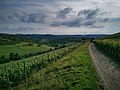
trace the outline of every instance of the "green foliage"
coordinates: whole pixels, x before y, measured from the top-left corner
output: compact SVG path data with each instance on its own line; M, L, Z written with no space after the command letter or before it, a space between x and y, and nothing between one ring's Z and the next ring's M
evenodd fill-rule
M30 41L28 42L32 41L32 40L24 38L23 36L19 35L5 34L0 34L0 45L16 45L14 44L19 43L25 41Z
M120 47L119 43L117 44L110 43L101 41L102 42L95 41L97 42L94 42L97 47L106 54L117 61L118 62L120 62Z
M15 86L19 84L24 78L24 69L23 64L24 66L23 61L24 61L26 65L25 70L26 68L26 74L28 78L33 72L37 71L42 68L47 66L47 65L53 61L55 61L64 56L69 52L76 48L78 46L71 46L64 48L50 52L37 56L29 58L17 61L18 62L12 62L0 65L0 79L1 77L3 81L3 78L7 79L6 71L7 73L8 71L9 82L12 82L11 86ZM15 58L15 54L13 53L11 53L10 56L11 59ZM7 82L3 84L5 85L3 86L0 87L1 88L5 88L7 84ZM6 70L3 68L7 68ZM17 54L16 56L18 56ZM2 82L1 80L0 82Z
M0 60L0 65L2 63L9 62L9 59L6 58L5 55L1 55Z
M94 41L95 45L104 53L110 57L114 59L118 62L120 62L120 33L116 33L118 34L115 34L102 38L95 40Z
M72 52L71 52L64 57L56 61L54 61L49 64L45 67L43 68L37 73L32 74L28 80L29 81L25 84L22 84L14 88L13 90L19 89L24 90L24 89L35 90L99 90L101 85L98 78L94 67L90 56L89 54L88 47L89 44L85 44L76 49Z
M20 60L22 57L17 53L15 53L15 57L14 60Z
M15 55L12 51L9 55L9 60L13 61L15 57Z

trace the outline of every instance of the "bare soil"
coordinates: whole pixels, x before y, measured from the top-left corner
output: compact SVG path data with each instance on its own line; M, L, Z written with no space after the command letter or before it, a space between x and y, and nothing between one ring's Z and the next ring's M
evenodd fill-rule
M89 46L89 51L92 58L92 59L97 71L100 78L103 83L104 89L107 90L120 90L120 62L119 64L114 61L116 60L113 60L105 55L96 48L92 42Z

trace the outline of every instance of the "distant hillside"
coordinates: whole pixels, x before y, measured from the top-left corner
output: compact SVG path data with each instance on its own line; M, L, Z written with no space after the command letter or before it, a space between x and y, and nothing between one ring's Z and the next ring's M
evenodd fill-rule
M20 35L26 38L33 39L49 39L56 38L56 36L55 35L47 34L42 35L40 34L26 34L24 35Z
M99 38L107 36L106 34L95 34L81 35L59 35L45 34L44 35L38 34L27 34L22 36L25 36L23 37L34 39L50 39L63 38L84 38L82 37L91 38Z
M107 36L106 34L95 34L81 35L59 35L45 34L2 34L1 32L0 37L0 45L12 45L20 42L27 41L31 41L35 40L33 41L45 39L48 40L52 41L51 40L53 41L57 40L58 41L65 41L66 43L66 39L68 41L72 41L70 40L75 41L77 40L78 42L80 38L99 38Z
M21 42L25 41L29 41L29 40L20 35L6 34L1 34L0 32L0 45L11 45Z

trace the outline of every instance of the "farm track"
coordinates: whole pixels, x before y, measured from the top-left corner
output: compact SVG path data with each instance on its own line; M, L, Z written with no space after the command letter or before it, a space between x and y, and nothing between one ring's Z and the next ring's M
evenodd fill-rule
M89 51L92 58L94 64L97 70L98 74L99 75L101 80L103 83L104 89L107 90L120 90L120 66L115 62L108 57L106 56L98 50L96 48L92 42L89 46Z

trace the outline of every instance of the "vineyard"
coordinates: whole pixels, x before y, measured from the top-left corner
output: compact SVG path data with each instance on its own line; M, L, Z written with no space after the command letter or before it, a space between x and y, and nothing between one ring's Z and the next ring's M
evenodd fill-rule
M40 55L25 59L17 61L13 61L9 63L3 64L0 65L0 88L12 88L10 87L15 86L19 84L24 81L26 82L26 78L30 76L33 72L36 72L42 68L47 66L47 65L53 61L59 60L61 58L66 55L73 50L79 46L80 45L71 45L73 46L69 46L61 49L56 50Z
M25 90L99 90L103 89L99 81L99 77L98 77L93 64L90 56L89 53L88 49L89 43L86 43L77 48L60 59L59 59L48 64L44 67L37 71L37 73L33 73L28 79L27 77L27 83L21 83L21 84L17 86L12 88L12 90L18 90L16 89Z
M0 90L120 90L120 0L0 0Z
M109 36L101 38L95 39L91 38L87 39L86 38L76 39L73 38L62 40L58 38L53 42L50 40L44 42L38 41L37 43L25 42L18 43L14 45L2 45L0 46L1 52L0 63L0 90L18 90L16 89L23 90L80 90L99 90L104 89L104 86L100 79L92 61L88 48L90 44L90 42L93 42L96 47L104 53L104 54L109 56L118 62L120 62L120 41L119 36L115 35L111 36ZM5 60L2 54L6 55L7 58L7 56L9 57ZM7 63L6 60L10 60ZM15 53L10 53L12 51ZM18 57L20 56L21 58Z
M106 38L102 38L94 41L94 44L103 52L110 57L114 59L118 62L120 62L120 34L119 33L114 35L113 35L105 37Z

